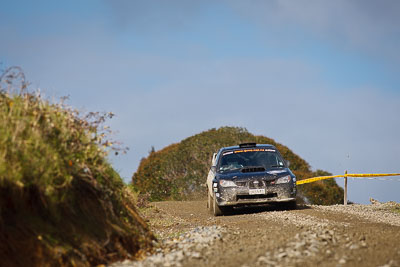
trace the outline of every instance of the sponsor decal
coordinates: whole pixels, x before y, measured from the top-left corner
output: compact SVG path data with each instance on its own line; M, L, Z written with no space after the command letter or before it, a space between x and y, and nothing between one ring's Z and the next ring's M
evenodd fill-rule
M234 154L238 153L255 152L275 152L277 151L273 149L257 148L255 149L245 149L237 150L233 151ZM224 154L225 156L225 153Z

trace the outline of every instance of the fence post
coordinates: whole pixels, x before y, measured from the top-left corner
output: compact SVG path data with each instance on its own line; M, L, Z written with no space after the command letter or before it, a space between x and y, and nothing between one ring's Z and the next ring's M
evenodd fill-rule
M347 205L347 170L345 171L344 180L344 205Z

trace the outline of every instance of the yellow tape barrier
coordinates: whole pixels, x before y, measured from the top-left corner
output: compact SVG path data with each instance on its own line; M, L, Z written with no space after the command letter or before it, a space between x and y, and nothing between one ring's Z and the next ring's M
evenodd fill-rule
M313 182L321 180L336 178L345 177L373 177L392 176L400 176L400 173L393 173L389 174L352 174L329 176L323 176L310 178L302 180L298 180L295 185L299 185Z
M347 177L373 177L390 176L400 176L400 173L391 173L389 174L347 174Z
M310 178L302 180L295 181L297 185L309 183L321 180L335 178L342 177L345 175L336 175L334 176L323 176Z

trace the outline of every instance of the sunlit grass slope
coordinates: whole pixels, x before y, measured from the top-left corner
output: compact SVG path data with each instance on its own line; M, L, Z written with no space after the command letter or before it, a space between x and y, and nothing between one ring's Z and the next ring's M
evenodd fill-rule
M146 225L136 212L131 192L106 160L107 153L113 145L111 141L106 140L107 128L103 127L103 122L113 114L90 113L85 116L61 103L53 103L44 99L37 93L27 93L27 86L19 69L9 69L1 75L0 100L0 253L1 265L8 266L46 266L69 265L86 266L100 264L127 257L134 257L141 251L149 248L153 237Z

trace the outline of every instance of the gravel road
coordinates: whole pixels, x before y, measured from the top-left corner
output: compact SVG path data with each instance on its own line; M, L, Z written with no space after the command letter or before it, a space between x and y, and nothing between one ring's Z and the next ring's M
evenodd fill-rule
M296 210L287 211L271 206L237 210L228 216L214 217L208 213L205 201L187 201L185 202L162 202L154 203L142 212L158 239L154 253L139 261L128 261L113 263L111 267L146 266L240 266L244 267L257 266L380 266L390 267L400 266L400 222L399 203L380 203L372 205L347 205L325 206L305 205Z

